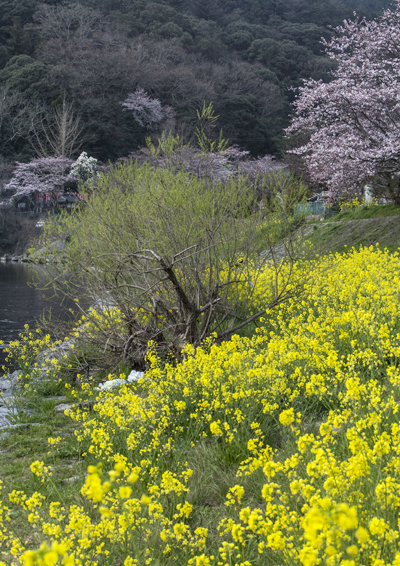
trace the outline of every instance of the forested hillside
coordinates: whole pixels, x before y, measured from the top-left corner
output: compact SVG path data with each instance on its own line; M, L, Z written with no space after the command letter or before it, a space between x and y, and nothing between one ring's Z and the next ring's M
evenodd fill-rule
M256 155L279 152L282 148L282 130L287 124L294 94L289 87L300 85L302 77L328 80L332 62L321 52L320 37L330 37L329 25L339 25L344 18L352 17L353 11L371 18L390 5L390 0L84 0L77 2L26 0L5 0L0 3L0 157L3 163L17 159L25 162L41 153L36 141L61 120L66 128L75 129L76 137L71 156L76 157L82 149L100 160L114 160L131 152L144 142L146 131L120 103L139 87L175 110L175 131L187 139L191 137L196 121L196 111L204 102L212 102L225 136L232 142Z

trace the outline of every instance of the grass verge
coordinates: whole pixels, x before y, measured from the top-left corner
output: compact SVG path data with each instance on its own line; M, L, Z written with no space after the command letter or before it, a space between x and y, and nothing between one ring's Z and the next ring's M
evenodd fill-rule
M356 248L374 246L378 244L382 248L386 248L392 252L396 250L400 247L400 215L375 218L354 220L328 221L310 225L309 233L307 238L311 243L314 249L319 253L340 252L347 251L352 247Z
M394 204L378 205L369 205L367 204L343 211L336 215L326 220L326 222L339 222L343 221L367 219L395 216L400 216L400 207Z

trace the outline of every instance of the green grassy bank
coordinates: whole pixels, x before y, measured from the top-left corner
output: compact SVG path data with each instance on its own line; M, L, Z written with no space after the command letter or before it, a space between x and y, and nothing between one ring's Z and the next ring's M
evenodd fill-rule
M400 245L400 208L393 205L378 206L373 205L368 207L361 207L343 212L322 222L311 222L308 232L307 237L319 253L342 252L351 248L363 246L368 247L379 243L380 247L386 248L391 251L395 251Z

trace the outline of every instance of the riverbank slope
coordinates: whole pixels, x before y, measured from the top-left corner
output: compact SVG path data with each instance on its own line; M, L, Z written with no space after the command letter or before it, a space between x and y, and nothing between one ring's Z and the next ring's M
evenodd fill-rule
M24 412L38 446L29 441L27 429L18 429L1 441L0 475L4 482L4 547L2 559L8 561L12 549L18 558L25 550L38 549L43 542L67 541L75 564L146 564L215 566L227 563L231 551L244 557L241 564L265 565L266 553L277 566L305 566L311 563L298 557L313 555L322 563L330 555L357 556L356 566L376 559L393 566L399 561L396 546L385 541L388 531L395 541L399 536L396 486L400 484L398 406L400 395L400 286L400 255L376 248L323 257L303 300L289 302L272 311L251 339L237 336L228 341L187 351L182 362L174 365L151 356L145 378L99 394L84 381L74 387L63 382L55 363L51 381L43 380L41 394L45 401L38 400L36 384L27 382L32 413ZM63 388L70 395L87 395L87 399L62 419L56 410ZM328 535L313 539L307 529L316 516ZM23 469L17 467L22 444L31 453L32 464L25 456ZM20 490L41 503L31 511L22 495L12 490Z
M400 247L400 213L399 215L385 217L332 221L318 222L310 224L310 230L307 238L311 241L315 248L320 253L337 252L342 252L353 247L368 246L379 244L380 248L386 248L392 251Z

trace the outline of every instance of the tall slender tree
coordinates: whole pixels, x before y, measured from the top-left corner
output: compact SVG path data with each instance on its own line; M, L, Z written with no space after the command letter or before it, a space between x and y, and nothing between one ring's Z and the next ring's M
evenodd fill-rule
M75 115L72 103L67 101L65 93L64 93L61 104L51 113L44 111L32 114L31 123L31 142L38 155L42 157L55 156L71 157L80 148L82 128L79 116Z

